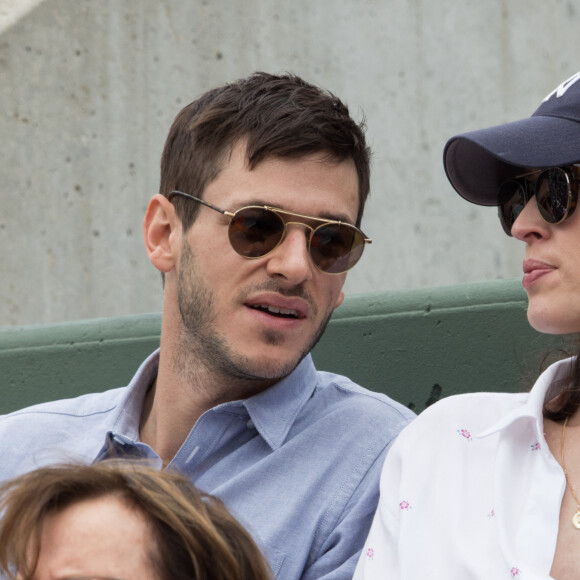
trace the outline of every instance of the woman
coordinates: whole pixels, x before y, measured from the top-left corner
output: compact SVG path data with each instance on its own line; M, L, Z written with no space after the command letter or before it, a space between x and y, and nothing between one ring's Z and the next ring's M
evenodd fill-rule
M477 393L450 397L430 407L402 432L389 453L383 470L379 506L356 572L356 579L481 578L563 579L580 578L580 360L574 357L549 366L528 394ZM525 244L523 285L529 298L528 320L536 330L556 334L580 332L580 212L577 208L580 154L580 72L559 86L528 119L457 136L448 141L444 154L445 169L454 188L471 203L497 206L504 231Z
M92 465L68 465L42 468L9 481L0 487L0 508L4 513L0 526L0 575L19 580L220 580L266 580L271 577L264 559L250 536L217 499L200 492L186 479L174 473L156 471L146 465L125 461L105 461Z

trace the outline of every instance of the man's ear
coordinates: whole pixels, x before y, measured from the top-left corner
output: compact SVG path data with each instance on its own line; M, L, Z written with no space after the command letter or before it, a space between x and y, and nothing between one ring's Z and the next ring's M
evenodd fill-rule
M168 199L157 193L150 201L144 219L144 240L147 253L151 262L160 272L167 273L175 267L177 242L181 232L181 223L175 213L174 207Z
M345 295L343 291L341 291L335 303L334 308L338 308L343 302Z

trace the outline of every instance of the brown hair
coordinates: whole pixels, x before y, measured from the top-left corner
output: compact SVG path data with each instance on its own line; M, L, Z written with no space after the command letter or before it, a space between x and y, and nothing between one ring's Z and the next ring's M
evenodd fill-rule
M150 551L151 564L159 580L265 580L271 577L265 560L249 534L226 509L220 500L197 490L189 480L175 473L157 471L144 464L115 460L89 465L65 465L41 468L11 480L0 486L0 510L5 511L0 524L0 571L13 579L28 580L33 576L38 561L42 528L45 517L77 502L112 495L121 499L144 515L149 524L156 548Z
M566 378L567 388L563 391L554 399L544 402L543 409L543 417L557 422L561 422L570 417L580 408L580 352L576 347L576 359L570 366L569 372ZM561 359L563 354L566 358L572 354L562 349L558 351L552 351L546 355L545 361L549 361L549 358L559 354L557 358ZM580 340L580 334L574 337L577 344ZM546 366L543 363L542 367Z
M249 77L209 91L181 110L172 124L162 155L160 193L166 196L173 190L180 190L201 198L207 185L218 176L232 149L237 142L245 140L248 166L251 169L268 157L296 158L317 153L324 153L330 161L340 162L352 158L358 174L359 206L356 225L360 225L364 207L370 186L370 151L366 144L364 119L359 125L350 116L347 106L332 94L306 82L297 76L289 74L278 76L258 71ZM185 231L192 225L200 206L176 197L174 204Z

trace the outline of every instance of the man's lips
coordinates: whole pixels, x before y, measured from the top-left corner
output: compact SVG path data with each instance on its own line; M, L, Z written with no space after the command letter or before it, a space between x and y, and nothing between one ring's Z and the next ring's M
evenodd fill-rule
M304 299L295 297L285 297L279 294L271 293L261 294L245 301L245 305L251 308L263 311L275 316L285 317L299 319L306 318L309 313L309 305Z
M523 263L523 269L524 275L522 280L522 284L525 289L527 289L537 280L543 276L555 270L556 267L542 261L534 259L526 259Z

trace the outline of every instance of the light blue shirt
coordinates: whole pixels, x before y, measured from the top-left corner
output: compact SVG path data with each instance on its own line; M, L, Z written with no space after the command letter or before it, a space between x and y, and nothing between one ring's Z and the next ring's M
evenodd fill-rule
M248 399L221 404L205 412L198 420L169 466L189 477L200 489L220 497L231 511L252 534L266 555L277 578L287 580L323 578L330 579L350 579L369 529L378 500L380 471L388 448L398 433L415 416L408 409L381 394L370 392L342 376L316 370L308 355L290 375L270 388ZM4 480L43 465L71 460L89 462L120 454L145 457L161 468L161 460L153 449L139 440L139 422L144 395L156 376L159 356L156 351L142 365L127 387L34 406L0 417L0 478Z

